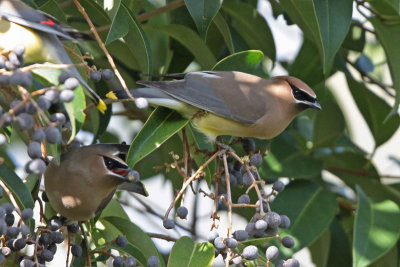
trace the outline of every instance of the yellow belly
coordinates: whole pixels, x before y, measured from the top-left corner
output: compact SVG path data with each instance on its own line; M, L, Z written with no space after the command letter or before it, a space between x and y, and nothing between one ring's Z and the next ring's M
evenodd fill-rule
M4 51L11 50L18 45L23 45L26 51L24 56L25 62L30 63L35 62L46 61L45 50L41 39L39 34L33 30L23 26L4 20L0 19L0 51Z

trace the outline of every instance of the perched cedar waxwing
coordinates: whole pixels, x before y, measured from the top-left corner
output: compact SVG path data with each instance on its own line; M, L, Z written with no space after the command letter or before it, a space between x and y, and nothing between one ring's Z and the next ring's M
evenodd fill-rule
M24 59L26 63L43 62L48 62L58 64L73 64L62 44L60 39L75 41L85 39L91 39L89 36L61 23L53 17L47 14L32 8L19 0L0 0L0 51L12 51L17 46L22 44L25 48L25 55ZM81 84L85 87L97 105L97 107L103 114L106 109L106 105L90 86L86 82L79 73L75 66L70 66L67 70L71 75L78 79Z
M275 137L285 129L298 113L308 108L322 109L314 92L310 87L297 78L288 76L278 76L267 80L256 76L240 72L230 71L197 71L184 74L172 74L167 76L179 80L169 81L139 81L138 84L148 87L129 90L133 96L146 98L151 105L163 106L175 110L192 119L193 125L212 140L217 136L226 135L245 137L254 137L264 139L269 139ZM123 90L111 92L106 96L112 98L124 99L128 96Z
M117 189L123 189L141 194L147 196L148 194L144 186L138 179L124 161L124 159L129 149L129 145L119 144L97 144L73 149L62 154L59 166L54 158L50 163L44 174L45 189L51 205L56 211L70 220L85 221L99 214L106 206L112 198Z

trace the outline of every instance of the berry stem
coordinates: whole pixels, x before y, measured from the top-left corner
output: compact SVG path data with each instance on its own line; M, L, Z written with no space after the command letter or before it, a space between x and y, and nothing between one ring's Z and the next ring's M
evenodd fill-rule
M245 169L251 179L254 185L256 183L256 181L253 175L246 164L243 161L236 153L232 151L228 151L229 154L233 156L236 160L240 162L241 164ZM255 186L254 186L258 197L259 198L260 206L260 214L264 214L263 205L263 201L260 190L259 189L257 185Z
M230 179L228 165L226 152L224 152L223 157L224 168L225 174L225 180L227 189L228 207L228 222L227 237L229 238L231 234L232 230L232 200L231 196ZM230 260L232 257L232 251L233 250L229 249L228 254L225 260L225 266L228 267L229 265Z
M185 191L188 186L194 181L200 177L203 173L203 169L209 164L210 164L212 160L213 160L219 155L219 151L217 151L201 166L198 169L182 186L181 190L178 193L174 200L169 207L165 214L164 219L165 221L168 217L170 212Z
M17 203L13 195L6 185L1 179L0 181L0 185L6 193L8 196L11 202L19 216L21 215L21 212Z
M82 222L79 222L78 224L80 228L83 235L86 249L86 258L88 265L86 266L91 267L92 267L91 260L91 255L89 245L88 239L85 231L83 227L83 226Z

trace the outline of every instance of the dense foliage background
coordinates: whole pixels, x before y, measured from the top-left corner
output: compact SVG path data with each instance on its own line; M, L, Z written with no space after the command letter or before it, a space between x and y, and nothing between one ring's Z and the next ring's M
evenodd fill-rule
M400 101L400 4L398 0L301 0L269 0L275 19L282 15L288 25L296 24L303 33L304 39L296 58L290 62L277 60L274 36L266 20L257 11L258 0L180 0L174 1L120 0L109 1L79 0L94 24L129 88L137 87L135 81L148 78L139 74L158 73L178 73L196 70L237 70L268 78L275 68L282 68L290 75L300 78L314 89L323 108L321 112L307 111L298 116L285 132L270 141L256 140L257 150L267 151L259 172L268 185L278 178L287 177L290 182L271 204L274 211L288 215L292 222L290 229L283 229L281 233L290 235L297 241L292 249L281 248L280 258L286 259L307 246L315 266L400 266L400 245L398 241L400 230L400 176L382 174L374 164L374 153L394 135L400 124L398 109ZM90 103L78 88L75 92L75 101L66 109L72 128L68 141L73 140L77 131L84 130L93 134L95 142L122 142L120 137L108 131L107 126L112 116L124 116L147 123L135 136L127 161L130 166L139 171L143 180L160 173L174 185L171 195L181 188L182 178L172 165L177 156L171 157L170 151L182 158L182 129L185 125L189 143L200 149L213 150L212 144L207 143L180 115L165 109L138 109L132 104L115 115L111 104L104 115L92 108L83 111ZM134 257L145 267L148 256L157 255L161 266L207 266L214 260L214 249L192 227L191 238L183 237L177 241L170 254L160 254L150 237L127 216L118 200L125 201L119 193L97 220L87 224L93 248L101 249L120 234L127 237L129 245L124 248L112 247ZM353 122L345 119L342 106L325 82L336 73L344 75L353 98L375 142L372 153L368 153L355 144L349 127ZM37 206L39 175L16 174L16 159L9 156L6 145L0 148L3 163L0 167L0 178L14 195L21 208ZM56 0L25 0L28 4L52 15L73 27L91 33L87 23L72 1ZM80 42L78 46L65 42L78 53L89 53L94 57L86 61L100 69L111 68L97 42ZM60 70L33 69L34 83L30 90L56 85ZM265 248L277 241L270 237L250 239L240 244L238 252L246 245L254 244L259 247L259 259L247 262L246 266L266 265ZM11 144L30 143L27 135L16 127L9 126L0 130L7 135ZM215 163L205 168L205 178L210 188L204 182L201 187L208 192L214 188L212 181ZM5 86L0 95L0 103L5 111L13 99L19 98L17 89L10 100ZM103 98L110 89L119 87L103 81L93 85ZM192 167L194 171L208 158L198 154L192 145ZM254 208L232 210L249 221L254 213ZM61 145L47 145L49 155L59 157ZM241 186L232 188L233 202L247 189ZM194 222L196 218L194 204L186 203ZM95 256L92 261L106 262L108 255ZM84 266L84 257L74 259L74 266ZM47 203L45 213L48 218L55 214ZM240 155L245 155L241 145L233 146ZM399 165L400 154L392 156ZM252 204L256 201L255 195L251 194ZM354 12L359 19L352 19ZM192 198L196 201L203 195Z

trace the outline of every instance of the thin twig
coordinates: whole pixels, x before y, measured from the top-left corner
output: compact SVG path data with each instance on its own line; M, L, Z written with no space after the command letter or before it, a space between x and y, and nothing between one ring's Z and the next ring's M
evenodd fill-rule
M381 88L382 90L390 96L392 97L396 96L393 93L389 91L386 85L381 82L377 80L368 73L364 71L360 68L354 63L350 61L347 57L343 57L348 64L352 66L355 70L357 70L362 77L368 78L369 82L374 84Z
M144 207L146 212L148 212L153 215L161 219L163 219L163 215L159 214L149 205L134 194L133 193L129 193L129 195L133 197ZM178 222L175 222L175 225L188 232L194 235L194 232L191 231L191 229L183 225ZM120 200L119 201L120 203L129 206L129 204L127 203L125 203ZM141 211L143 211L142 209Z
M89 244L85 230L84 230L82 222L80 222L78 223L82 233L84 237L84 240L86 248L86 257L88 264L89 267L91 267L92 266L91 261L91 256L90 251Z
M152 238L162 239L170 242L175 242L179 239L166 235L157 233L149 233L148 231L147 235Z
M172 10L180 7L184 5L184 0L177 0L172 2L162 7L144 13L137 16L137 20L140 22L143 22L149 20L149 19L154 17Z
M169 207L165 214L164 219L165 221L168 217L170 212L185 191L187 187L187 186L200 177L203 172L203 169L213 160L218 156L219 152L218 150L214 155L209 158L203 165L199 167L197 171L183 184L181 189L177 195L174 200Z
M225 175L225 180L227 189L228 207L228 222L227 237L229 238L231 234L232 230L232 201L231 194L230 181L229 170L228 165L226 152L224 152L223 156L223 160ZM232 249L228 249L228 254L225 260L225 266L228 267L229 265L230 260L232 257Z
M115 63L113 59L109 53L105 45L102 41L94 25L89 17L85 11L85 10L78 0L73 0L75 4L80 12L84 17L88 24L89 24L91 32L93 33L100 47L103 51L106 56L109 63L114 72L126 93L127 93L128 97L134 100L134 98L131 94L122 76L118 70Z
M11 202L15 209L15 210L20 216L21 212L17 203L13 195L6 185L4 183L1 179L0 181L0 185L6 193L8 196Z
M228 153L234 157L237 161L239 161L242 166L243 166L250 177L252 181L253 185L257 183L253 175L249 169L249 168L242 160L237 154L232 151L228 151ZM264 213L263 206L263 201L260 190L259 189L257 185L255 187L254 185L260 204L260 213L263 217Z

